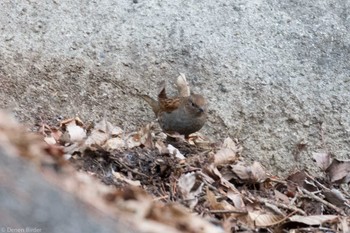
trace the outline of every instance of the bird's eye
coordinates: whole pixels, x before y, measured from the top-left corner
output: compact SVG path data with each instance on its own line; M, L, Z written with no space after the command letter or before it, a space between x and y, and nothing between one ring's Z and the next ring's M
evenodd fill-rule
M191 101L191 106L194 107L196 107L196 104L192 102Z

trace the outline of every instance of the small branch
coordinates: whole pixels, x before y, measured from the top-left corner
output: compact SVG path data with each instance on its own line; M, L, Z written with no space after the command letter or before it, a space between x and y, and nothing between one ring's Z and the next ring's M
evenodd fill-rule
M258 201L263 204L268 203L275 205L278 207L292 211L296 213L298 213L305 216L307 215L304 211L300 209L295 206L289 206L282 203L280 203L273 201L269 199L263 198L258 198Z
M140 172L136 171L135 170L131 168L127 165L124 163L120 161L117 161L119 160L113 158L113 162L114 161L125 168L129 171L135 174L137 174L141 176L149 178L150 177Z
M314 193L310 192L303 188L301 188L301 191L307 195L302 195L302 197L309 198L313 199L319 202L320 202L330 208L334 210L338 213L342 215L342 216L346 216L345 212L341 209L334 205L330 203L315 195Z
M169 197L169 195L164 195L164 196L153 198L153 201L158 201L166 199L170 198Z
M248 212L243 210L210 210L207 212L214 214L229 214L233 213L240 214L248 214Z

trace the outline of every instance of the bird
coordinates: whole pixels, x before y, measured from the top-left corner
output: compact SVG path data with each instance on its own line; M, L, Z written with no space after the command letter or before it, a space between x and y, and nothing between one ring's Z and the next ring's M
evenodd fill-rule
M181 96L172 98L168 98L165 89L165 81L162 81L160 86L161 90L158 95L158 101L154 100L154 99L147 95L141 95L142 98L150 105L158 120L160 126L165 133L172 134L177 133L181 135L185 135L185 139L189 137L189 135L200 130L204 125L207 119L208 109L208 102L202 95L193 93L188 96Z

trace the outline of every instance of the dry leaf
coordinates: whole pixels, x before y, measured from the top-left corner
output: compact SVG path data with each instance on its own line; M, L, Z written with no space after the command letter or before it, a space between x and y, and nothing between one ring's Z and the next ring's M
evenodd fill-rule
M44 140L47 144L52 145L56 144L56 142L55 138L51 136L48 136L44 138Z
M236 193L231 190L230 189L227 193L227 197L233 202L235 208L242 210L245 210L245 206L244 202L242 198L242 195L240 193Z
M260 163L255 161L254 162L252 166L252 169L254 180L259 183L264 182L267 178L268 177L264 169Z
M104 145L104 148L107 150L112 150L126 148L126 144L124 140L119 137L114 137L116 138L112 138L108 140L107 141Z
M126 145L127 143L127 148L131 149L132 148L137 147L141 145L140 136L138 133L133 133L128 136L127 135Z
M75 118L66 119L61 121L60 124L60 128L65 128L66 125L70 124L74 124L80 126L84 126L84 124L80 118L79 117L75 117Z
M95 130L101 131L101 132L105 133L109 133L109 130L107 124L108 124L106 119L104 117L102 120L95 124L94 129Z
M345 203L347 203L349 202L339 190L335 189L330 189L332 190L326 190L322 193L325 195L326 199L326 200L335 205L339 207L345 207Z
M166 204L168 205L154 207L151 214L149 215L149 219L153 219L163 223L174 227L175 228L181 228L181 232L206 233L224 233L223 229L198 216L191 213L185 208L177 204Z
M265 181L267 177L267 176L261 164L255 161L252 166L246 166L241 163L235 164L236 165L231 165L232 169L232 170L241 180L246 181L260 183Z
M206 193L206 199L209 205L210 210L237 210L233 206L226 201L225 200L219 201L217 199L214 193L215 192L210 191L208 187L207 186ZM236 215L231 213L230 213L229 215Z
M117 179L133 186L141 186L141 184L139 180L132 180L126 177L122 174L121 173L112 171L112 173L115 177Z
M164 154L169 153L169 152L165 144L162 140L158 140L155 142L155 146L158 150L159 154L162 154L160 155Z
M209 204L210 209L213 210L224 210L223 204L222 206L221 203L218 202L216 198L214 193L207 188L206 191L206 199Z
M223 177L219 170L217 168L214 164L210 164L209 166L204 169L206 169L208 174L214 177L215 180L219 179L220 180L220 184L227 188L229 189L227 190L231 190L235 193L239 193L239 192L233 184Z
M50 135L54 138L56 142L59 140L62 135L62 131L54 127L50 127Z
M289 200L288 196L282 193L277 190L274 190L274 192L276 199L280 200L285 204L290 204L290 200Z
M307 216L295 215L291 217L290 216L289 220L295 222L303 223L309 225L321 225L327 222L331 222L338 221L338 216L336 215L317 215Z
M192 209L196 206L198 202L198 198L197 197L202 191L203 183L198 184L197 178L195 172L190 172L192 173L182 174L180 177L178 181L178 186L181 193L183 197L188 203L190 208Z
M178 180L178 186L183 196L187 199L190 194L191 190L195 184L196 182L196 174L193 172L190 173L182 174Z
M191 134L190 134L188 139L188 143L192 145L196 145L198 147L205 149L210 149L212 148L211 145L212 144L208 137L205 136L198 132L195 133Z
M260 227L266 227L275 225L280 223L280 221L284 219L284 216L280 215L276 215L267 213L263 213L260 211L252 211L254 212L249 212L248 215L252 221L253 221L255 226Z
M119 149L125 147L126 143L121 138L123 131L120 127L114 126L109 122L105 119L103 119L95 125L95 126L91 131L90 136L86 139L85 143L87 146L96 145L104 148L107 150Z
M146 147L147 148L153 148L154 146L152 138L151 129L153 126L153 124L151 123L143 127L138 131L138 133L140 137L140 143Z
M119 136L123 134L123 130L119 127L115 126L104 118L105 119L103 119L95 125L94 130L98 130L99 131L107 134L111 136Z
M139 221L141 220L137 220L137 227L143 231L141 232L158 233L183 233L182 231L178 230L172 226L165 225L156 221L150 220L144 219L146 220Z
M326 173L328 174L330 178L332 183L349 183L350 181L350 161L342 161L334 158L330 166L326 169Z
M132 133L127 136L126 144L129 149L143 145L144 146L147 148L153 148L154 146L153 140L151 132L151 129L153 125L154 124L150 123L143 127L137 132Z
M290 190L295 189L295 184L299 186L300 187L302 187L311 192L319 191L315 184L312 183L312 180L309 179L308 176L305 171L298 171L288 176L287 181L290 181L294 183L288 183L289 185Z
M221 148L214 156L214 163L216 166L221 165L226 165L230 164L238 159L238 157L236 153L232 149L228 148Z
M341 228L342 232L350 232L350 219L347 215L347 217L340 217L340 223L339 225L341 226L339 230L338 228L339 231Z
M169 154L181 160L185 160L185 158L178 149L173 146L170 144L168 144L167 149L169 152Z
M107 133L97 130L93 129L91 132L91 133L86 140L85 143L87 146L96 145L101 146L109 139L109 135Z
M224 141L223 146L224 148L228 148L235 152L235 153L239 153L242 149L242 147L238 145L238 144L237 140L233 140L229 137L227 137Z
M82 128L82 126L76 124L75 121L71 121L70 123L66 124L66 132L67 132L69 136L70 142L79 142L83 141L86 137L86 133L84 128Z
M329 167L331 160L330 154L328 153L313 153L313 157L316 161L317 165L324 171Z
M16 155L20 155L27 158L32 159L40 163L42 159L50 157L44 157L49 154L47 154L47 149L51 146L44 142L42 135L27 132L25 128L18 123L16 121L12 116L4 112L0 111L0 144L1 148L5 150L10 154Z
M154 203L151 197L142 189L138 187L132 186L126 186L122 188L124 189L120 189L112 193L105 195L105 197L108 202L108 206L116 208L120 214L124 216L126 215L132 219L136 222L140 223L145 220L145 218L149 215L152 210Z

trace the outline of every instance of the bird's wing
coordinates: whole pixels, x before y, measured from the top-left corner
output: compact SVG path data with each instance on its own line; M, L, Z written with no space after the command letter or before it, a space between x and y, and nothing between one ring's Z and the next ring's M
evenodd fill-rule
M169 112L175 111L173 110L178 109L181 103L181 98L164 99L160 98L159 99L159 103L160 111L166 112L170 113Z

